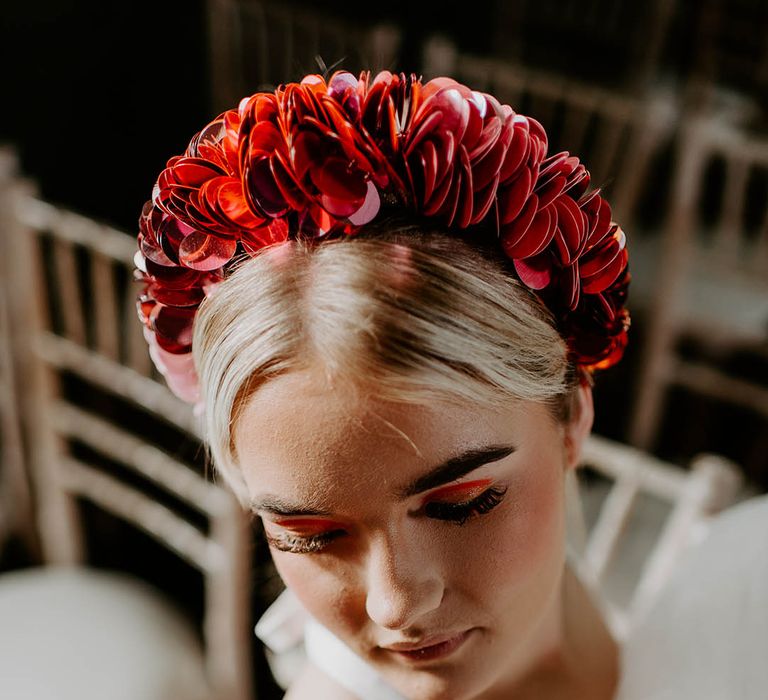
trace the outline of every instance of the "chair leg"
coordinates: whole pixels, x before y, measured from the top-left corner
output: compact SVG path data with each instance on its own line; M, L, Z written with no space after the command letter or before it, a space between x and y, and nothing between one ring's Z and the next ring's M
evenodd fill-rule
M646 346L644 359L636 389L636 399L632 411L628 439L630 444L645 451L651 451L657 437L664 407L664 401L667 388L667 383L669 359L668 355L651 340Z

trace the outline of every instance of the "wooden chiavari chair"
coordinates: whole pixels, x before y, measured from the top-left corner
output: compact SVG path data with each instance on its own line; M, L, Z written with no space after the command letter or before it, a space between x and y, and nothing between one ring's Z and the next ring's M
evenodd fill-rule
M577 569L581 577L591 588L613 632L619 639L624 638L650 608L671 576L682 552L705 536L708 520L736 500L742 481L741 473L736 465L716 455L698 455L687 470L656 458L636 448L593 435L585 442L580 464L599 476L599 499L595 497L587 479L572 476L567 483L569 541L576 558Z
M174 445L199 445L199 427L190 407L173 396L153 371L135 312L136 285L132 278L135 238L38 199L28 182L7 179L2 184L2 290L7 297L23 427L29 443L29 465L45 566L0 576L0 606L5 616L0 632L2 692L14 697L48 697L37 682L49 673L58 698L93 698L246 700L253 697L250 597L251 543L247 518L232 494L200 473L199 465ZM83 504L100 509L144 532L200 574L203 582L201 634L164 596L122 574L105 573L87 566L86 536L80 512ZM67 628L49 629L37 639L26 627L45 613ZM126 634L144 653L141 664L124 649ZM20 655L25 648L20 639L31 643L29 659ZM37 645L56 658L37 655ZM75 667L63 668L64 660L74 658ZM126 656L124 669L114 654ZM94 615L89 614L88 600L94 600ZM100 631L106 626L111 632L106 640ZM176 443L166 438L170 434L181 436Z
M768 170L768 138L751 135L704 115L691 117L681 127L669 212L656 262L658 272L654 278L655 298L649 314L643 362L639 373L629 441L641 448L652 449L664 417L665 400L671 387L681 387L698 395L746 408L764 419L768 419L768 386L726 370L719 360L737 349L768 357ZM693 356L681 354L680 339L694 341L700 352Z
M21 539L31 554L38 550L34 529L30 489L25 464L19 409L18 386L14 370L9 302L5 287L0 283L0 554L7 542L15 535ZM15 160L10 152L0 152L0 177L4 181L10 180L15 174Z

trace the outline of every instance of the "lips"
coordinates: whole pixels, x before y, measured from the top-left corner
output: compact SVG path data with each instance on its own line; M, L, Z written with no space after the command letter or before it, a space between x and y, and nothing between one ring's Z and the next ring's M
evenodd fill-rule
M471 630L465 630L461 632L452 632L429 636L415 642L398 642L381 647L395 654L400 657L412 660L430 660L447 656L460 647L470 634Z

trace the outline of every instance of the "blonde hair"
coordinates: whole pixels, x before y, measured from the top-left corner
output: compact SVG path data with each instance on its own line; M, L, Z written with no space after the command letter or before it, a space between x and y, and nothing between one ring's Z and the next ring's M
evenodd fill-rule
M335 386L339 382L370 391L383 400L412 402L465 400L498 407L512 400L531 400L549 403L558 417L565 418L574 381L565 343L556 330L551 316L539 299L512 277L501 261L446 233L380 225L352 237L315 244L294 240L269 246L239 263L232 274L201 305L194 324L193 351L204 405L203 432L214 466L244 504L247 497L233 441L239 415L252 393L271 378L294 371L318 367Z

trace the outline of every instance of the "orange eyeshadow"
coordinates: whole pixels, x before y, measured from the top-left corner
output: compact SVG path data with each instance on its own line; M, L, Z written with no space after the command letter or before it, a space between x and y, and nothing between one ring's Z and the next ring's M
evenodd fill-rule
M448 496L464 495L469 496L473 495L493 483L493 479L488 478L450 485L440 488L430 494L424 499L423 503L427 503L434 500Z

